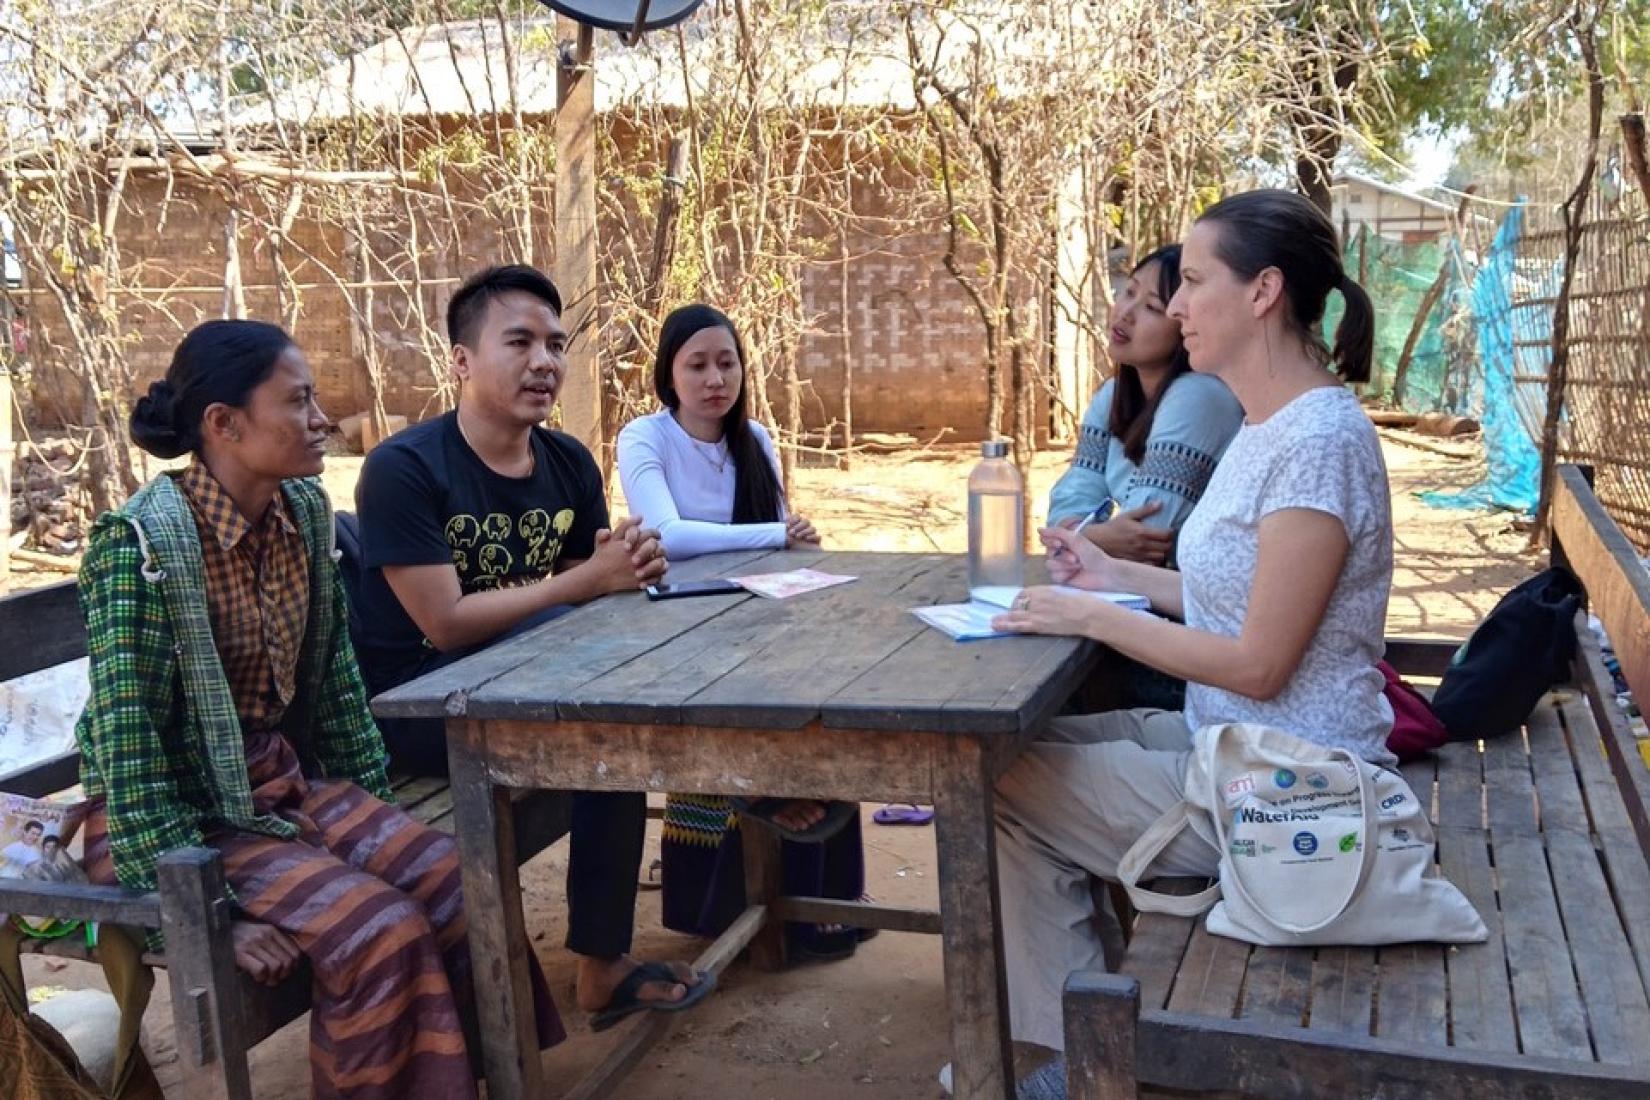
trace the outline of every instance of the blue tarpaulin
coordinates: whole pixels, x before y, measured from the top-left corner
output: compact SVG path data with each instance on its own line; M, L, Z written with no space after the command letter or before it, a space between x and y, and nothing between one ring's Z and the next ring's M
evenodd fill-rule
M1547 374L1552 308L1538 301L1513 305L1515 282L1521 298L1552 299L1559 273L1556 267L1538 272L1521 271L1517 254L1524 223L1524 208L1515 206L1507 212L1488 255L1483 257L1472 286L1470 299L1483 377L1481 416L1488 472L1485 482L1461 492L1425 493L1421 498L1430 505L1461 508L1496 507L1532 513L1538 501L1540 473L1539 432L1545 413L1546 389L1544 383L1515 380Z

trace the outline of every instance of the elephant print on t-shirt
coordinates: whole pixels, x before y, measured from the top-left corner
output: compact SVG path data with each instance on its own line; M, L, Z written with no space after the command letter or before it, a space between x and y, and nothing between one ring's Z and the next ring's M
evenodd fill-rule
M473 553L479 544L481 533L481 526L472 515L460 514L448 520L444 532L452 553L453 564L459 575L462 584L471 574Z
M531 569L551 571L558 559L565 536L570 531L574 521L574 512L567 508L557 513L553 520L544 509L533 509L522 516L516 529L528 546L524 563Z
M493 512L480 519L466 513L452 517L444 527L462 588L466 593L535 582L552 571L558 560L566 538L574 526L575 514L571 509L562 509L553 516L544 508L532 508L513 519L508 513Z

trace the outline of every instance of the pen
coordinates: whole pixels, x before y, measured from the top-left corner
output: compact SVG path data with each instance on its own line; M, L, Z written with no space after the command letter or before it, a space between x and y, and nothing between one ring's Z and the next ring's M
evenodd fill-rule
M1072 530L1074 534L1080 534L1091 522L1108 519L1114 513L1116 506L1115 502L1109 498L1092 511L1084 516ZM1067 552L1062 550L1058 552L1063 554Z
M1074 533L1080 533L1092 522L1109 518L1115 504L1112 500L1108 499L1083 518L1074 529Z

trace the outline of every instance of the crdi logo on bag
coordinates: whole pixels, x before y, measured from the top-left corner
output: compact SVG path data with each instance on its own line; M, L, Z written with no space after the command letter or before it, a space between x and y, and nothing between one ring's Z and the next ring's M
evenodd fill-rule
M1295 834L1292 842L1294 850L1302 856L1311 856L1317 851L1318 845L1317 839L1311 832L1302 831Z

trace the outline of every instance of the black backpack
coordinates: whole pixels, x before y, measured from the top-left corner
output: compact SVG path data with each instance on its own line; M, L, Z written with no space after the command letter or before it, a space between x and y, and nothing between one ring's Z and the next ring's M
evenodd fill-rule
M1577 647L1574 620L1582 598L1582 586L1570 571L1555 565L1510 590L1455 654L1432 699L1432 710L1447 728L1452 740L1470 740L1494 737L1518 729L1546 691L1567 678Z

